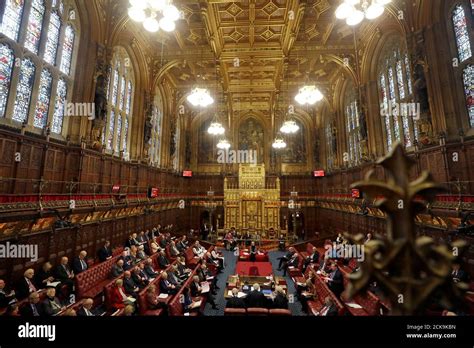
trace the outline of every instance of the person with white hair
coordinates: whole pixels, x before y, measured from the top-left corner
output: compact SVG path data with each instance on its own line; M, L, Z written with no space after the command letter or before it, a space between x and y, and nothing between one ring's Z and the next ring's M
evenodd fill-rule
M253 286L253 291L249 292L246 298L246 302L247 308L268 308L269 306L269 302L265 296L260 290L260 285L256 282Z

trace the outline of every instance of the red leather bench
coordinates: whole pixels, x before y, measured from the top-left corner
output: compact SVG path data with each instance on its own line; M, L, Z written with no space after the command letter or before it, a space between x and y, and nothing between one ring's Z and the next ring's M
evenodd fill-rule
M190 276L186 281L178 292L169 302L168 307L168 311L170 316L184 316L184 310L181 298L184 288L189 288L192 281L192 277L196 274L196 268ZM202 296L193 299L197 300L201 300L201 309L203 309L206 301L206 297ZM188 313L191 316L197 316L198 314L195 310Z
M328 287L320 277L316 275L314 278L314 283L316 290L317 296L315 299L308 301L309 312L313 314L320 311L324 306L324 300L327 296L331 297L338 309L338 314L340 315L344 314L345 310L344 306L341 302L335 295Z
M110 282L110 272L113 264L115 264L120 256L118 255L106 261L98 264L87 270L78 274L75 276L76 292L77 298L80 299L85 297L89 297L94 298L101 294L105 285Z
M286 309L270 309L269 311L269 315L272 316L292 316L292 312L290 310Z
M225 308L224 312L224 316L246 316L247 314L247 312L245 308Z

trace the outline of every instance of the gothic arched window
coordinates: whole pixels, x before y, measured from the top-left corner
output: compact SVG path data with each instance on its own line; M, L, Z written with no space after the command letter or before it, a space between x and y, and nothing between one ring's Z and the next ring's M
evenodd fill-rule
M18 127L23 122L31 130L44 129L48 124L52 133L63 135L64 124L67 108L68 91L73 84L72 74L74 66L75 40L78 34L77 29L78 22L73 0L6 0L0 32L0 121ZM15 60L19 64L12 64Z
M413 84L411 74L410 60L408 54L404 49L397 38L392 38L386 42L385 47L379 61L378 78L380 101L380 108L385 136L385 140L387 151L391 150L394 142L399 141L407 148L414 146L416 140L418 140L418 128L417 121L419 117L419 109L414 102L413 89Z
M133 69L131 65L131 61L126 51L121 47L116 47L112 62L111 75L108 90L108 102L107 125L105 131L105 145L107 151L117 156L123 151L124 157L127 158L129 151L129 134L130 130L129 126L131 121L133 106L134 78Z
M163 117L162 106L162 102L158 91L154 100L152 112L152 116L151 123L152 125L150 143L150 159L151 165L160 166L161 158L161 149L162 127L162 121Z
M468 114L470 127L474 129L474 68L472 60L473 55L472 52L471 40L469 32L468 21L464 7L460 3L454 7L452 14L452 21L454 32L457 51L457 57L460 64L459 68L462 69L462 76L465 98Z
M348 143L347 144L349 159L349 163L353 166L359 164L361 159L361 142L362 138L361 138L359 118L360 114L359 104L357 100L357 93L352 84L350 84L347 88L344 100L345 101L344 108L344 113L346 129L347 139Z

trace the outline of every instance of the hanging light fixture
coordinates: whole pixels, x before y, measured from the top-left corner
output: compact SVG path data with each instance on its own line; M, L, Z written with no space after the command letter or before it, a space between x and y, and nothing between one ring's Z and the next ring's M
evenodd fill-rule
M280 133L278 133L272 145L273 148L277 150L286 148L287 146L287 145Z
M142 23L146 30L153 33L157 32L161 29L168 32L174 31L176 27L175 21L179 20L180 14L178 9L174 6L170 0L128 0L131 6L128 10L129 17L134 21Z
M281 132L285 134L292 134L296 133L299 129L300 128L294 120L289 120L285 121L280 129Z
M218 149L227 150L231 147L231 144L227 141L229 140L223 139L222 139L217 143L217 147Z
M214 100L210 95L207 89L203 88L194 88L191 92L187 99L193 106L206 107L214 103Z
M342 4L336 9L336 18L341 19L345 19L347 24L350 26L354 26L359 24L365 19L373 20L379 17L383 14L385 10L385 6L393 0L344 0Z
M300 88L298 93L295 97L295 101L299 103L301 105L313 105L322 100L324 97L320 90L314 85L308 85L301 88Z
M219 122L216 121L211 123L209 128L208 129L208 133L212 135L222 135L225 133L225 129L220 122Z

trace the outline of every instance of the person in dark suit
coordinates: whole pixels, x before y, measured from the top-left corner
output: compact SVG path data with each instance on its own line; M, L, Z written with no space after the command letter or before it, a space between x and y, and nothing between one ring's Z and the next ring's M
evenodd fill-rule
M298 254L295 252L288 261L284 262L282 267L283 269L283 276L286 276L287 272L289 267L298 267L299 259Z
M168 294L169 295L173 295L177 293L177 289L175 285L174 285L168 280L168 276L167 272L163 272L161 275L160 286L160 293Z
M170 264L168 259L166 258L165 251L163 250L161 250L158 259L158 263L160 268L162 269L166 269L169 265Z
M247 308L268 308L268 301L263 293L260 292L260 287L258 283L253 284L253 291L249 292L246 298L246 304Z
M125 246L129 248L131 248L133 246L138 246L139 244L138 240L137 239L137 235L138 234L134 233L132 234L131 234L126 242Z
M177 266L175 263L168 272L168 280L179 289L180 288L183 281L183 280L180 279L178 275Z
M77 312L77 316L95 316L95 314L92 309L93 305L93 300L90 298L86 298L88 299L85 299L81 307Z
M288 262L295 253L295 249L292 247L290 247L288 251L283 257L279 257L278 260L279 260L278 271L281 271L282 269L283 264L286 262Z
M130 249L126 248L122 253L122 254L120 257L121 260L123 260L123 268L124 270L128 270L132 268L133 266L133 262L132 258L130 254Z
M342 274L338 268L336 263L332 263L330 267L330 271L329 275L325 279L326 282L330 290L335 294L338 299L343 291L344 291L343 278Z
M279 309L288 309L288 300L286 295L281 286L277 286L275 289L275 295L273 299L272 308Z
M47 287L46 292L46 297L42 304L43 306L43 311L46 316L51 316L56 315L61 311L65 309L65 305L64 307L56 296L56 289L53 287Z
M455 262L452 266L452 274L451 272L452 279L454 283L463 282L467 283L469 279L468 275L465 271L461 269L461 265L459 262Z
M206 296L207 300L211 305L213 310L217 310L220 308L216 305L215 300L210 291L206 293L202 293L202 289L199 278L196 274L194 277L193 275L193 282L191 282L190 287L190 292L192 297L205 296Z
M49 262L45 262L38 272L36 273L35 274L34 281L35 285L38 289L42 289L46 287L48 283L53 282L54 278L52 270L52 264Z
M20 301L28 297L30 293L38 291L37 290L37 289L33 282L34 273L34 269L27 269L24 273L23 277L19 279L18 283L17 283L15 288L16 290L16 298Z
M98 250L98 257L100 261L100 262L104 262L109 259L112 258L113 253L110 247L110 241L106 241L103 247Z
M131 272L130 271L124 271L123 286L127 294L133 297L137 297L140 290L138 286L134 281L131 276Z
M246 306L245 301L241 298L238 297L239 290L237 289L239 288L233 288L232 291L232 297L231 297L228 299L226 304L226 308L246 308Z
M111 276L112 278L116 278L123 274L125 270L124 269L124 260L122 259L118 259L116 263L112 266L111 271Z
M182 253L183 252L187 249L188 245L188 243L186 235L184 235L181 239L176 245L177 249Z
M8 307L9 303L15 300L15 292L6 290L6 284L4 280L0 278L0 308L4 308Z
M34 292L29 295L29 299L28 303L21 308L20 311L21 316L24 317L28 318L33 317L38 317L43 315L43 308L41 304L39 303L40 299L38 292Z
M140 290L144 288L148 285L149 281L145 278L147 277L142 276L140 267L138 266L136 266L133 270L131 274L131 277L136 285L140 288Z
M251 262L255 262L256 260L257 248L254 241L252 241L250 247L250 258L249 258Z
M155 270L153 267L153 262L151 258L148 258L145 262L144 268L143 269L146 274L151 278L155 278L159 276L159 273L155 271Z
M302 272L303 270L303 275L305 272L307 267L311 264L315 264L319 263L319 258L320 256L318 252L316 247L313 247L312 250L312 254L306 257L305 261L304 262Z
M87 254L87 252L83 250L79 254L76 258L75 257L72 264L72 268L75 274L78 274L88 269L88 265L86 260Z

